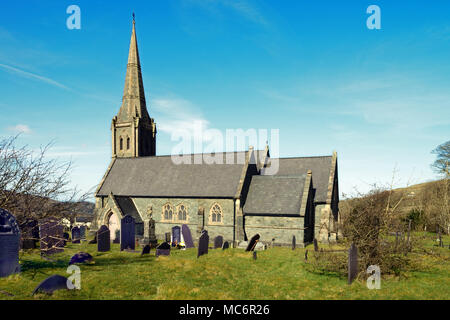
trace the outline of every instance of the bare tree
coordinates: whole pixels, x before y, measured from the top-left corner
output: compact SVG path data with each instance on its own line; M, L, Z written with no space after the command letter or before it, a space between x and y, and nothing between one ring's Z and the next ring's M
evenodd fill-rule
M449 177L450 165L450 140L440 145L433 150L432 153L437 155L437 159L435 161L432 165L432 168L437 172L444 175L447 179Z
M86 199L89 193L81 194L76 187L71 187L69 177L73 162L60 162L54 159L49 159L45 156L53 143L50 143L36 151L27 146L17 147L17 136L0 139L0 207L8 210L14 214L20 224L33 220L38 220L50 217L61 218L65 217L72 221L75 213L75 203Z

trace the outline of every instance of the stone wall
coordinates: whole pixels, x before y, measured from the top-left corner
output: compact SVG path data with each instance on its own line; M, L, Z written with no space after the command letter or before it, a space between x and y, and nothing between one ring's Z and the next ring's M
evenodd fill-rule
M248 240L254 235L259 233L261 241L269 245L271 243L273 238L275 238L274 245L292 245L292 238L295 234L297 244L302 244L304 237L304 217L299 216L297 217L262 216L250 216L246 215L244 218L245 222L245 230Z
M206 228L211 239L218 235L222 235L225 241L233 241L234 225L234 199L195 199L173 198L132 198L135 204L144 221L147 222L150 217L150 212L155 222L155 232L158 240L164 240L166 232L171 232L172 227L187 224L191 231L194 241L196 241L200 235L200 231L203 226ZM165 221L163 215L163 208L167 203L171 204L176 212L178 206L182 204L187 208L187 221L181 221L174 219L171 221ZM214 223L210 221L210 210L215 203L220 205L223 214L221 223ZM198 213L200 208L204 208L204 217Z

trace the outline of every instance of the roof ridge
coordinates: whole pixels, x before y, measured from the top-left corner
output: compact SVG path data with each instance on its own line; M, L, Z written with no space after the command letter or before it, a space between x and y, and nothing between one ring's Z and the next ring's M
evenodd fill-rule
M331 155L323 155L321 156L316 156L300 157L287 157L279 158L277 159L284 160L297 159L301 159L318 158L330 158L333 156Z

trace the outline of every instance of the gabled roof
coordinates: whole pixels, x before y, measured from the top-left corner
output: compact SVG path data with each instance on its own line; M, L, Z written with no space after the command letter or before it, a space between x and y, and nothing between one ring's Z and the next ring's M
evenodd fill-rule
M137 209L133 201L130 197L126 197L114 196L115 200L121 211L124 215L130 215L134 218L136 222L139 222L143 219L141 219Z
M293 176L253 176L250 184L249 191L243 210L246 215L258 214L259 215L295 215L297 216L301 214L302 202L304 193L309 191L309 183L305 191L305 186L311 177L306 174Z
M326 202L328 190L330 174L332 173L332 162L333 156L319 156L317 157L307 157L285 158L279 158L279 167L278 172L274 175L281 176L301 176L307 173L308 169L312 171L312 176L314 183L314 187L316 190L314 202ZM273 160L271 159L269 163Z
M222 159L223 164L205 164L202 160L202 164L195 164L195 157L201 155L186 155L192 164L177 164L173 161L171 156L162 156L127 158L118 158L114 161L97 193L97 196L108 196L111 192L116 196L124 196L179 197L215 197L234 198L239 186L242 172L246 166L247 152L216 153L215 155L218 159Z

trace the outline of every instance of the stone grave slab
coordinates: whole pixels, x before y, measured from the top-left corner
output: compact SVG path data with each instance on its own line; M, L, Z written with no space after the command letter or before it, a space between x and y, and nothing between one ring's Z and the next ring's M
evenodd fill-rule
M20 238L20 231L19 226L15 218L11 213L6 210L0 208L0 277L6 277L12 274L20 272L19 260Z

